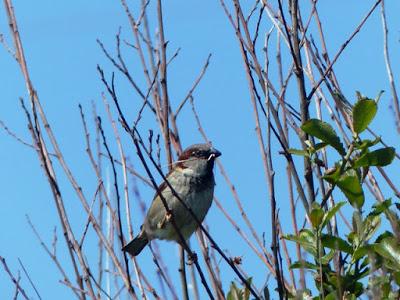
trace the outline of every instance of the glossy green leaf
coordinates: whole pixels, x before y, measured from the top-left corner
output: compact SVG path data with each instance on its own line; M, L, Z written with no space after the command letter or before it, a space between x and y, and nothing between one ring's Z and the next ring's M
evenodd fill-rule
M376 238L375 243L379 243L383 240L387 238L394 238L394 237L393 233L389 231L385 231Z
M285 235L284 238L291 241L299 243L304 249L315 257L317 255L316 244L315 236L311 230L307 229L302 229L299 233L299 235Z
M310 219L314 229L317 229L322 222L324 215L324 211L319 207L313 207L310 213Z
M301 156L309 156L309 153L307 151L303 150L290 148L291 149L286 150L291 154Z
M296 262L295 262L290 265L290 269L306 269L315 270L319 270L319 266L317 266L317 265L307 261L298 261Z
M336 167L326 171L322 178L328 182L332 184L336 184L340 177L340 167Z
M347 253L352 254L353 252L353 250L350 244L349 244L344 240L338 237L329 235L324 235L321 237L322 245L325 247L330 249L337 250Z
M392 199L390 198L388 199L387 199L382 202L378 202L377 204L373 205L373 208L370 214L371 215L379 215L389 209L392 204Z
M364 98L362 99L361 99L354 105L353 110L353 128L354 132L358 134L364 131L375 117L377 110L377 105L375 101L371 99Z
M321 257L321 263L324 265L326 265L330 263L333 258L335 254L335 252L336 251L332 250L330 252L325 255Z
M327 143L323 142L319 143L318 143L314 145L314 151L316 152L322 149L328 145Z
M375 233L379 227L381 223L381 219L379 215L369 215L364 221L363 227L364 231L364 241L366 241L370 240Z
M228 293L226 299L229 300L249 300L250 296L250 292L246 287L244 288L238 288L234 282L232 282ZM247 280L250 285L251 283L251 278L250 278Z
M373 249L380 255L384 258L386 259L386 266L394 270L400 270L400 245L397 243L395 238L388 237L373 245Z
M360 182L357 176L353 173L347 173L340 177L341 178L337 181L337 185L344 194L349 201L352 206L356 208L360 208L363 206L364 202L364 193L361 186Z
M345 155L345 150L340 140L340 139L331 125L318 119L310 119L304 123L301 127L302 130L308 134L315 137L328 144L335 148L342 156Z
M390 164L393 160L395 156L395 148L391 147L385 147L387 148L383 148L369 152L368 152L364 154L356 160L354 164L354 168L357 168L371 166L385 166Z
M381 138L379 137L373 140L366 139L361 141L359 144L358 142L355 148L360 150L364 150L377 144L381 141Z
M368 254L371 250L371 249L370 245L365 245L367 246L362 246L357 248L357 249L353 252L352 259L353 264L355 261L360 259Z

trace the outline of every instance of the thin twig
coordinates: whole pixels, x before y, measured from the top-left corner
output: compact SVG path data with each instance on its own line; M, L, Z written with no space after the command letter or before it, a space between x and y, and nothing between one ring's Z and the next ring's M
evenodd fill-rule
M18 258L18 261L23 271L35 292L39 299L41 300L43 298L40 295L40 294L37 288L33 282L27 271L22 262L20 258Z
M16 289L18 289L23 297L27 300L31 299L27 296L27 295L25 291L21 286L19 283L19 279L15 278L8 266L4 257L0 256L0 260L6 273L7 273L10 278L15 285Z

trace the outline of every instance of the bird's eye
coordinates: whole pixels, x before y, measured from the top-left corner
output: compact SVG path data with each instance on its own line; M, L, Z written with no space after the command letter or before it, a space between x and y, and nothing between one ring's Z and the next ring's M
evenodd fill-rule
M205 156L205 155L204 151L200 150L197 150L193 152L192 155L196 157L201 157Z

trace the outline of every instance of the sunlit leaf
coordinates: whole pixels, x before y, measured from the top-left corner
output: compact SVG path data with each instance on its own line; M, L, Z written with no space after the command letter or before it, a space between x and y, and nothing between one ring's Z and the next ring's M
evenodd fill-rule
M367 246L362 246L357 248L353 253L352 257L352 261L353 263L357 260L361 259L363 257L368 254L369 251L371 251L371 249L370 245L365 245Z
M318 255L317 254L316 245L315 235L311 232L313 231L306 229L302 229L299 233L299 235L285 235L284 238L291 241L299 243L305 250L314 256Z
M382 202L378 202L377 204L373 205L373 209L370 213L370 215L379 215L389 209L392 204L392 199L390 198L388 199L387 199Z
M295 262L290 265L290 269L306 269L315 270L319 270L319 266L317 266L317 265L307 261L298 261L296 262Z
M385 147L387 148L383 148L369 152L368 152L364 154L356 160L354 164L354 168L357 168L371 166L385 166L390 164L393 160L395 156L395 148L391 147Z
M378 228L379 228L381 221L381 219L379 215L369 215L364 221L363 227L364 231L364 240L366 241L370 240L375 233Z
M331 125L318 119L310 119L304 123L301 127L302 130L308 134L315 137L328 144L335 148L342 156L345 155L345 150L340 140L340 139Z
M337 181L337 185L344 194L349 201L352 206L356 208L360 208L363 206L364 202L364 193L361 186L360 182L358 178L355 174L349 173L347 173L340 177L341 178Z
M322 178L328 182L332 184L335 184L338 180L340 177L340 168L338 167L336 167L326 171Z
M290 148L291 149L286 150L291 154L301 156L309 156L309 153L307 151L303 150Z
M321 237L322 245L325 247L330 249L342 251L346 253L352 254L353 250L350 244L349 244L344 240L338 237L329 235L324 235Z
M250 292L246 287L242 288L237 287L235 283L233 282L232 282L228 293L226 299L229 300L249 300L250 296ZM246 280L250 285L252 280L251 278L250 278Z
M324 212L321 207L313 207L310 213L310 219L314 229L318 228L322 221L324 216Z
M381 138L379 137L373 140L366 139L361 141L359 144L357 144L355 148L361 150L363 150L373 146L377 144L381 141Z
M364 98L362 99L361 99L354 105L353 110L353 128L354 132L358 134L364 131L375 117L377 110L377 105L375 101L371 99Z
M333 250L332 249L329 253L321 257L321 262L324 266L325 265L329 264L331 260L332 260L335 254L335 251Z
M394 270L400 270L400 246L397 242L395 238L388 237L373 245L374 250L380 255L390 262L391 263L386 264L388 267Z

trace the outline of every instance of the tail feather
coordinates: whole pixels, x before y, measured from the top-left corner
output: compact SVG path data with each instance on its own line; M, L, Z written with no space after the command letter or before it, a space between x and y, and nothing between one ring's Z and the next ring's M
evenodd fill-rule
M121 249L126 252L127 252L133 256L137 256L144 248L148 243L149 241L145 232L143 231L126 245Z

